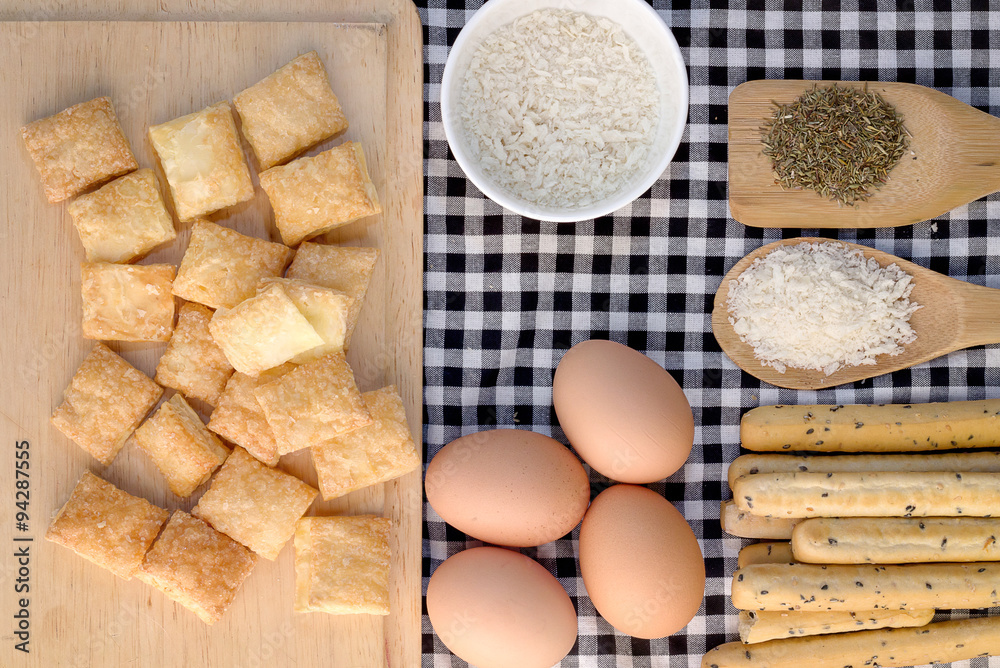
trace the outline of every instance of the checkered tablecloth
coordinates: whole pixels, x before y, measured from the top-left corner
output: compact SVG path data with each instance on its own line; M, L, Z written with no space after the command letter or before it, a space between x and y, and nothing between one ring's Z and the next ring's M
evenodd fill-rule
M425 168L426 172L425 301L425 461L458 436L497 427L529 429L566 441L551 407L551 381L556 364L571 345L590 338L610 338L642 351L674 375L691 401L697 426L692 456L682 471L651 487L673 502L689 522L703 547L708 577L704 606L686 629L667 639L646 641L619 634L597 614L586 594L575 558L579 532L538 548L521 550L551 571L568 591L579 613L579 640L561 667L698 666L705 649L737 638L735 612L728 600L728 581L743 541L723 534L718 521L720 500L728 497L725 468L739 453L738 422L743 411L761 404L915 402L1000 397L1000 346L974 348L887 376L819 392L776 389L742 372L720 351L709 326L712 299L725 272L745 254L777 238L811 234L864 243L963 280L1000 288L1000 197L993 195L935 220L911 226L862 231L746 228L729 217L727 203L727 96L734 87L747 80L789 78L902 81L932 86L993 115L1000 115L1000 11L979 11L966 2L807 2L803 12L795 1L652 3L676 35L688 68L691 87L688 127L673 163L653 188L632 205L604 218L560 225L524 219L488 200L468 181L447 150L438 103L444 61L460 29L482 2L418 1L425 32ZM425 504L423 587L442 560L478 542L448 526ZM423 667L465 667L441 642L423 616ZM960 665L1000 667L1000 659L978 659ZM591 473L594 495L611 483Z

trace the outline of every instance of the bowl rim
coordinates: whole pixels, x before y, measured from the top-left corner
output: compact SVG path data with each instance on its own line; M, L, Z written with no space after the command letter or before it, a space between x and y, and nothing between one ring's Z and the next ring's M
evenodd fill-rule
M455 159L468 179L487 197L513 213L532 219L551 222L579 222L607 215L635 201L661 177L675 156L688 123L690 83L686 64L679 46L670 28L656 10L644 0L625 0L637 11L645 13L661 31L683 84L679 89L676 104L678 121L664 147L662 155L656 163L649 166L645 177L605 199L571 210L544 207L516 197L501 188L482 175L475 160L460 138L464 132L460 117L450 112L455 103L450 92L457 74L455 62L456 54L463 52L472 38L473 30L506 5L523 0L489 0L466 22L448 53L443 70L439 100L441 116L445 137ZM517 18L539 9L560 8L559 0L541 0L540 5L521 14ZM493 30L511 22L507 21Z

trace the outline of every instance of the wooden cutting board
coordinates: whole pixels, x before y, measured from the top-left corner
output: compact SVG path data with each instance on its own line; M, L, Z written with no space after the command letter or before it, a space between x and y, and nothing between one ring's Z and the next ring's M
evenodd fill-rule
M213 627L136 579L126 582L42 538L49 522L87 468L127 491L169 509L192 509L204 487L187 500L172 496L157 469L130 440L112 466L104 468L50 425L49 416L92 343L80 337L80 266L83 250L64 205L49 205L19 136L21 125L98 95L110 95L140 165L157 168L145 128L229 98L301 53L315 49L323 59L351 125L344 136L313 149L312 154L348 139L362 142L385 213L326 236L325 242L379 247L381 254L349 356L362 392L394 382L401 389L414 439L421 438L422 327L421 33L415 10L399 16L372 2L372 23L78 22L0 23L0 141L5 159L0 167L0 306L4 328L0 353L0 433L5 444L0 472L0 617L0 666L334 666L341 668L420 665L421 472L311 508L310 515L378 513L394 520L390 616L293 614L293 547L287 545L276 562L261 559L224 618ZM212 217L215 221L249 235L278 240L265 194L258 188L255 200ZM15 442L29 442L30 466L27 531L15 528ZM152 377L163 344L112 344L129 361ZM179 263L191 228L178 223L178 240L142 261ZM28 599L30 654L16 650L19 597ZM315 485L315 475L306 452L283 457L281 466ZM20 573L14 550L27 547L30 555L27 573ZM18 577L26 578L27 592L15 593Z

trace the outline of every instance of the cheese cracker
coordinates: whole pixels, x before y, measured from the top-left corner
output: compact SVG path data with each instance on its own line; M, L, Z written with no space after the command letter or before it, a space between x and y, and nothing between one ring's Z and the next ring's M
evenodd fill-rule
M235 598L240 587L252 570L256 560L253 553L233 539L214 529L203 521L180 510L176 510L146 556L141 567L135 574L138 579L158 589L170 598L192 611L207 624L213 624L219 620Z
M239 541L264 558L274 561L283 546L293 535L296 521L304 514L319 492L290 474L264 465L240 448L236 448L226 461L192 512L196 516L207 521L216 529Z
M69 548L82 557L128 581L139 566L170 513L141 498L130 495L86 470L70 496L51 523L45 535L45 539Z
M294 611L299 612L325 612L333 614L366 614L389 615L390 520L373 516L350 517L306 517L298 521L295 532L295 596Z
M137 444L153 461L166 478L169 487L177 496L184 497L190 496L196 488L208 480L214 470L225 461L229 451L216 436L207 429L199 417L180 394L174 394L168 401L162 404L155 414L136 430L135 435Z
M333 438L329 443L311 447L313 459L324 500L334 498L367 486L383 482L405 474L419 467L422 460L409 429L402 400L395 385L362 394L366 408L374 419L373 423Z
M64 400L55 410L51 418L53 425L104 465L110 465L131 433L156 404L164 391L161 387L101 343L97 343L77 370L64 393Z
M62 201L79 194L93 186L136 169L138 165L108 97L100 97L70 107L52 116L32 122L21 129L22 139L40 175L48 200L53 203Z

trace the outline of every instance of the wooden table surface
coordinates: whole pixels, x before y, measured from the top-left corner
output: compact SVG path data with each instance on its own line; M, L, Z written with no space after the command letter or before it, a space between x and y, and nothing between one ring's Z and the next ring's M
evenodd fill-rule
M3 272L2 407L3 438L33 440L33 487L38 491L31 531L35 538L31 577L38 593L29 656L15 651L14 624L0 624L0 666L210 665L215 666L419 666L420 658L421 472L319 507L319 512L380 512L393 519L399 530L394 540L393 615L389 618L323 620L324 614L273 616L238 598L231 619L208 628L157 592L134 581L123 583L67 551L41 540L50 514L70 491L44 482L79 476L81 467L97 466L81 452L71 452L64 461L53 461L49 452L74 447L44 422L89 343L74 336L27 345L36 332L51 332L52 313L32 312L33 307L62 305L64 318L77 317L79 295L45 296L74 274L63 270L83 257L71 225L48 231L18 228L17 206L26 206L21 223L44 222L34 214L42 197L36 173L9 138L8 181L15 170L20 172L2 227L6 265L19 256L17 271L36 282L36 300L9 268ZM410 0L307 0L293 4L271 1L162 2L65 2L0 0L0 21L125 21L170 23L172 29L136 22L135 49L156 49L150 42L200 44L215 34L232 41L244 35L274 45L294 34L304 43L273 48L272 57L339 34L333 23L364 23L372 26L360 41L384 50L371 59L386 74L363 83L377 88L370 99L405 100L358 124L359 138L384 131L384 154L373 159L373 180L392 190L377 230L369 225L331 235L328 241L380 246L383 252L373 286L355 341L361 340L366 320L373 334L372 346L356 345L351 354L363 391L391 381L400 385L415 439L421 436L422 176L421 172L422 68L420 20ZM39 109L38 116L56 112L64 94L73 103L73 91L53 91L56 82L75 82L87 93L101 89L100 60L74 75L66 73L72 63L64 60L58 77L38 77L38 98L11 102L9 108ZM252 576L239 596L261 601L263 607L290 604L291 546L287 547L277 562L261 562L258 582ZM133 452L106 473L108 478L169 508L190 506L150 487L129 466L142 460ZM29 46L19 38L36 29L28 25L5 33L7 57L22 56L22 68L38 66L26 61L59 38L59 30L39 29L41 45ZM5 556L0 573L0 612L9 620L18 608L12 583L17 574L14 560ZM178 109L223 92L209 89L237 85L232 69L220 83L204 83L175 102ZM241 210L241 231L261 236L269 234L265 202L259 210ZM122 354L151 375L160 347L126 345ZM123 41L116 23L86 23L64 29L70 40L91 32ZM0 476L0 520L13 524L13 473L5 471ZM152 166L148 147L134 117L126 129L141 166ZM178 247L159 252L148 261L177 261L189 226L179 225ZM33 404L27 393L45 408L27 420L10 416ZM0 79L7 94L25 83L9 72ZM135 632L153 622L146 617L159 618L164 633ZM308 476L307 459L292 459L287 466ZM14 528L1 526L0 537L8 553ZM245 62L261 53L243 45L235 50ZM69 221L61 205L49 205L54 221ZM124 102L137 113L148 101L137 99ZM57 261L33 257L49 247ZM113 604L103 607L100 597L112 591ZM184 62L198 76L204 64ZM222 21L219 26L181 22ZM55 369L37 364L39 354ZM339 58L329 45L326 58ZM86 620L83 632L73 622ZM33 96L29 89L14 97Z

